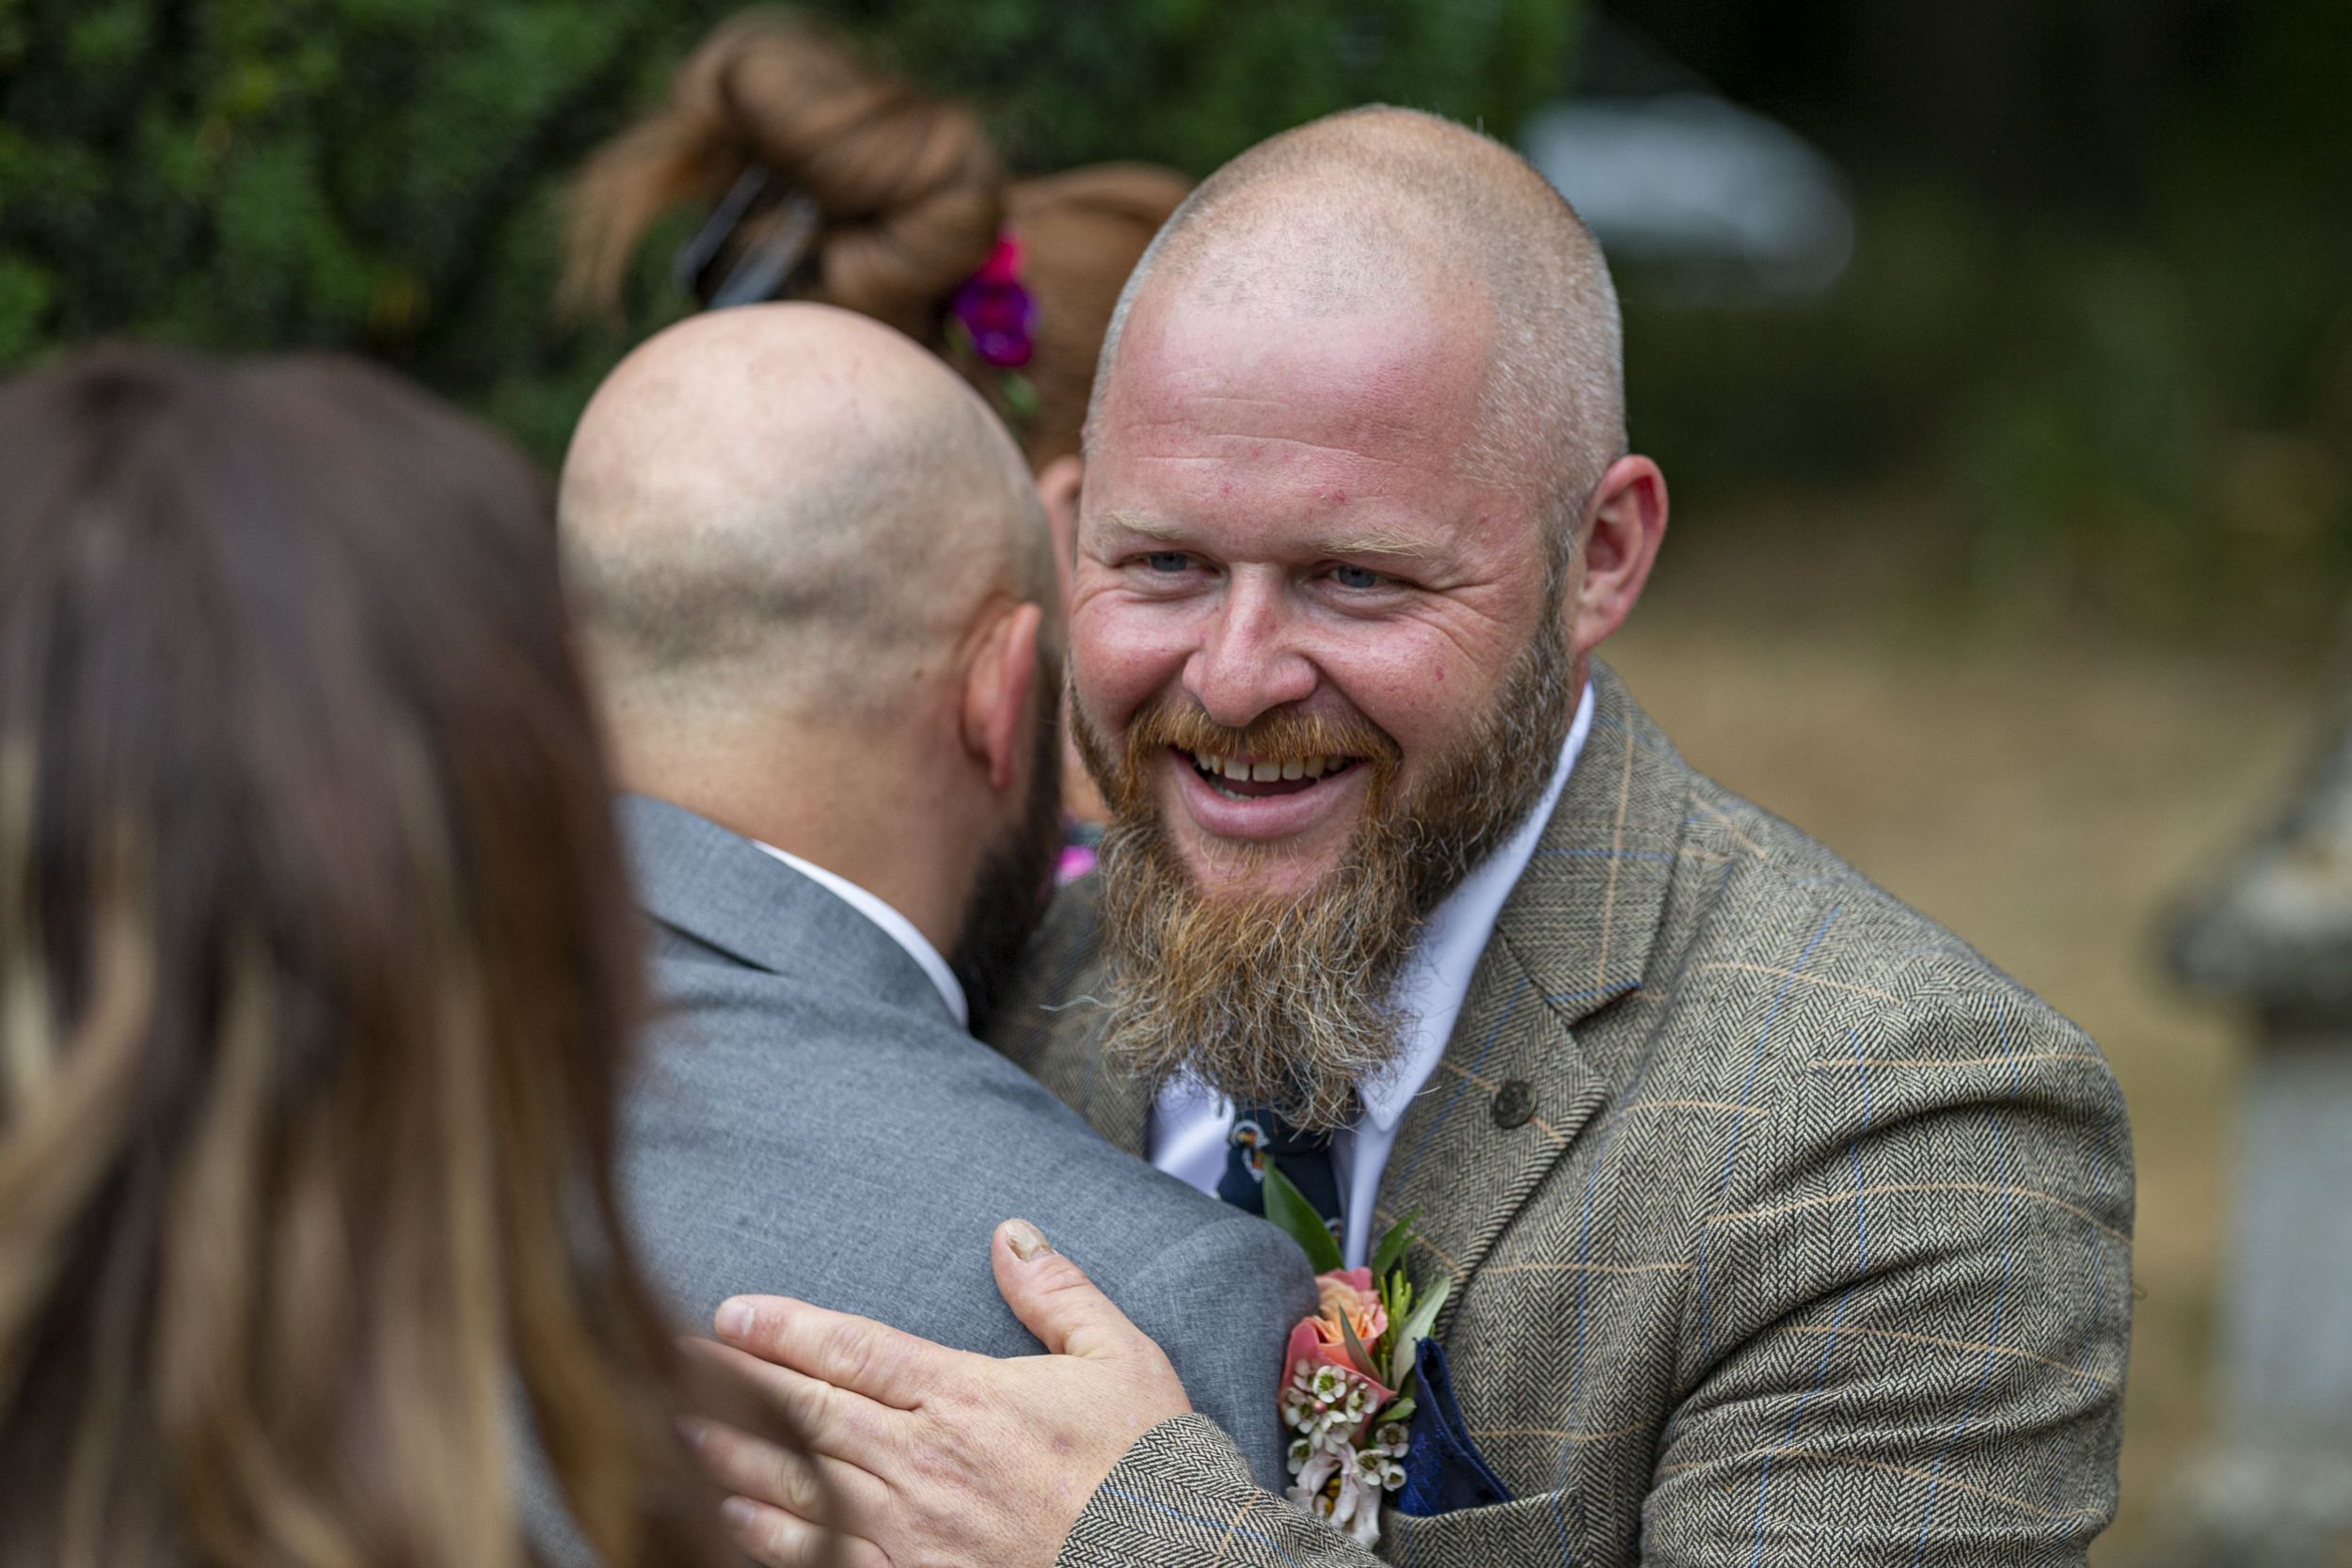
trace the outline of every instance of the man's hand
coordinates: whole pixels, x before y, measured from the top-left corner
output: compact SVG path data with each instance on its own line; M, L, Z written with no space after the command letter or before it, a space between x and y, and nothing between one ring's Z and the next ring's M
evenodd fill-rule
M851 1568L1049 1567L1092 1492L1134 1442L1154 1426L1191 1408L1168 1357L1025 1220L999 1227L991 1247L995 1278L1008 1305L1051 1354L1002 1360L948 1349L869 1321L776 1297L738 1297L721 1306L714 1322L724 1346L690 1341L693 1353L738 1371L804 1434L806 1456L715 1422L686 1423L704 1465L732 1493L724 1513L739 1545L768 1568L805 1568L834 1561Z

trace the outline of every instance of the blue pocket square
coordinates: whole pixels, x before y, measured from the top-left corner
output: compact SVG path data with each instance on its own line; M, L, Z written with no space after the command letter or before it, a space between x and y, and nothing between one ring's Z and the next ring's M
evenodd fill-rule
M1444 1350L1433 1338L1420 1342L1416 1361L1416 1403L1404 1466L1406 1477L1393 1505L1401 1513L1417 1516L1429 1516L1513 1500L1511 1493L1492 1471L1471 1442L1455 1398Z

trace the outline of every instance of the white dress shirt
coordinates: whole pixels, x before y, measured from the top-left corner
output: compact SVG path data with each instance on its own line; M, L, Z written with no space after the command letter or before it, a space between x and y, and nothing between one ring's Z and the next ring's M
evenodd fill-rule
M1406 1022L1404 1045L1392 1069L1374 1083L1358 1086L1364 1114L1332 1141L1335 1174L1344 1196L1344 1263L1351 1268L1366 1264L1373 1242L1373 1213L1377 1190L1405 1113L1437 1068L1502 906L1533 856L1589 732L1595 701L1588 682L1547 791L1514 834L1459 885L1432 915L1398 979L1400 1012ZM1148 1148L1152 1164L1213 1196L1226 1167L1228 1136L1234 1117L1232 1102L1194 1082L1180 1080L1162 1089L1151 1115Z
M934 984L959 1026L970 1027L966 994L946 959L911 921L886 902L854 883L803 859L760 841L752 840L757 847L831 892L876 925L908 953Z

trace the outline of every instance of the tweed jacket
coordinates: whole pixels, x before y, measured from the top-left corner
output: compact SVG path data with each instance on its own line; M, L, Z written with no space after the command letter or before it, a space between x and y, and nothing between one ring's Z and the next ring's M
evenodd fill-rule
M1956 1564L2077 1562L2111 1515L2131 1299L2132 1164L2121 1091L2094 1043L1980 956L1793 829L1692 770L1610 671L1595 664L1596 716L1585 750L1485 951L1439 1068L1406 1117L1379 1191L1379 1224L1417 1211L1416 1283L1455 1282L1438 1326L1467 1427L1513 1500L1422 1518L1384 1510L1379 1556L1425 1568L1513 1568L1521 1564ZM1136 1442L1093 1496L1060 1549L1063 1568L1340 1568L1374 1559L1263 1489L1217 1428L1197 1415L1163 1423ZM1109 989L1083 882L1057 902L993 1041L1122 1148L1142 1151L1152 1090L1095 1054Z

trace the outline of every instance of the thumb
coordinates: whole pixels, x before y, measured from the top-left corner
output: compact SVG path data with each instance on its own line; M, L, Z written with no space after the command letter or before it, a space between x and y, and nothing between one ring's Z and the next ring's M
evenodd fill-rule
M996 1228L992 1244L992 1263L999 1291L1013 1312L1051 1354L1103 1359L1129 1354L1144 1336L1073 1261L1055 1251L1040 1230L1025 1219L1010 1219Z

